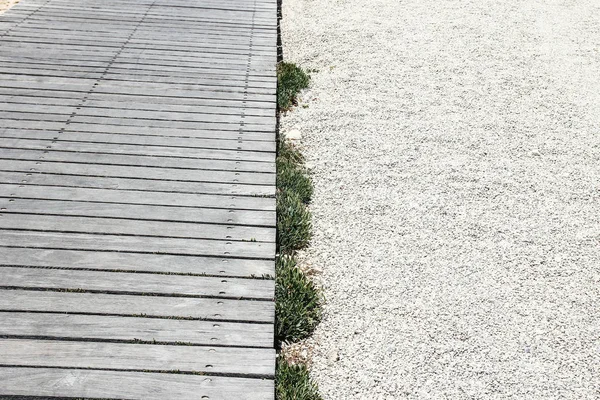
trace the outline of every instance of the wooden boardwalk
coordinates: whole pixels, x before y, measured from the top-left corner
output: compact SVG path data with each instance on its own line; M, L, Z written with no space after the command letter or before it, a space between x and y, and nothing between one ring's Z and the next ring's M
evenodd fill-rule
M274 326L275 180L276 0L23 0L0 19L0 396L114 399L274 399Z

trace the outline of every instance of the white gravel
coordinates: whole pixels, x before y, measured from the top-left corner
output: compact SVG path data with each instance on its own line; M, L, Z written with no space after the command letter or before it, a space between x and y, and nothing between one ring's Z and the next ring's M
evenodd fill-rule
M299 108L282 119L282 131L299 129L315 182L314 212L315 240L305 257L322 271L327 315L314 336L313 374L326 400L377 399L600 399L600 1L591 0L284 0L283 40L286 59L318 71Z
M10 8L19 2L21 0L0 0L0 15L7 11Z

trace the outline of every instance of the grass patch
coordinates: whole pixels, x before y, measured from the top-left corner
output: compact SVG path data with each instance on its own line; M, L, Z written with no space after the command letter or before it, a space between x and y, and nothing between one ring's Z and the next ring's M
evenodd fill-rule
M297 103L296 98L297 94L303 89L308 87L310 79L309 75L296 65L292 63L281 62L277 66L277 77L278 81L277 94L277 102L279 110L283 111L287 110Z
M321 311L320 306L321 298L314 284L297 266L294 258L287 256L279 256L276 262L276 322L275 331L277 343L286 342L295 342L307 338L314 330L321 318Z
M279 252L285 254L291 254L293 251L301 249L307 246L311 238L311 217L310 213L298 194L291 192L283 191L278 194L276 203L277 211L277 231Z
M311 199L313 191L312 182L305 169L303 155L292 145L281 138L278 148L278 155L276 160L277 168L277 228L279 253L290 254L307 246L311 237L311 216L307 206Z
M289 364L284 360L279 358L277 362L276 381L276 396L277 400L321 400L317 387L311 380L306 366L302 365L293 365Z
M307 206L311 200L313 192L312 182L304 165L304 159L301 153L291 144L280 138L278 145L276 162L277 170L277 240L278 254L276 264L275 292L276 296L276 319L275 332L277 345L299 341L311 335L321 318L321 296L313 282L298 268L295 258L295 252L307 246L311 238L311 215ZM290 365L280 356L277 363L276 380L276 400L321 400L316 386L310 379L308 369L303 365ZM278 86L277 99L279 111L287 110L297 103L296 97L300 90L308 87L310 77L300 68L291 63L280 63L277 67Z
M301 153L292 145L284 140L281 140L279 144L278 155L276 162L277 166L277 187L282 192L292 192L298 195L301 201L306 204L310 202L313 192L312 182L304 166L304 159Z

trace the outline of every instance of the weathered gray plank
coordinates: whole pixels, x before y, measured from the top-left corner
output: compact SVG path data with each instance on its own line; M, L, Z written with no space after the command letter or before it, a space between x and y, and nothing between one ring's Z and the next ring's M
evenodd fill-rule
M47 125L41 127L29 126L36 123L24 120L9 119L3 122L3 130L39 130L84 133L117 134L126 135L139 135L201 139L238 140L261 141L272 142L275 140L266 132L262 132L246 130L241 132L229 130L209 129L165 128L145 127L141 133L139 128L129 126L84 124L80 123L72 122L67 126L58 122L45 121Z
M193 276L115 272L70 270L7 267L0 268L0 286L27 289L60 289L125 293L177 295L194 296L254 299L259 300L272 300L274 284L272 280L262 279L247 279Z
M174 319L93 315L82 315L47 313L15 312L0 312L0 336L15 337L24 337L89 340L140 341L144 342L181 343L200 345L271 348L273 343L273 325L263 324Z
M239 150L227 150L172 147L150 146L145 146L129 144L121 144L117 145L108 143L95 143L73 142L62 141L50 144L48 140L24 140L12 138L3 138L1 145L5 147L29 149L39 149L44 150L49 148L58 149L63 151L102 152L113 154L122 154L139 155L201 159L209 159L243 161L274 162L275 157L274 153L270 152L242 151L241 146Z
M35 174L28 172L0 172L2 181L10 183L25 183L37 185L95 188L114 190L118 189L172 193L185 193L234 196L275 197L275 186L251 185L224 183L191 183L133 179L123 178L111 178L53 174ZM139 193L142 199L143 193Z
M132 155L124 154L113 154L89 152L62 151L58 149L41 149L34 148L30 149L14 148L5 147L0 139L0 159L17 159L41 162L42 160L56 162L70 162L84 164L90 163L95 164L130 166L141 166L182 169L196 171L210 171L214 170L221 171L249 172L273 174L274 163L269 163L246 161L197 159L176 157L157 157L141 154Z
M230 171L214 171L192 170L145 166L141 167L135 166L113 166L98 164L87 164L63 162L59 163L40 160L34 161L13 159L5 160L0 158L0 171L18 171L30 173L42 173L109 177L156 180L160 181L185 182L188 186L193 187L192 183L203 182L236 183L252 185L275 185L275 174L254 173Z
M250 37L218 35L210 32L199 32L193 35L185 35L175 44L171 41L166 40L155 32L150 30L146 30L148 36L131 38L128 43L146 45L155 43L161 46L167 46L172 44L174 48L185 46L200 49L207 47L222 49L248 50ZM20 27L12 30L8 37L37 39L38 38L56 38L57 36L74 40L79 40L84 42L91 41L96 38L97 42L108 43L117 43L121 44L127 40L126 32L122 31L120 34L116 32L110 33L97 31L89 32L80 29L76 30L54 29L50 28L42 30L38 28L37 30L26 26ZM268 54L272 54L273 50L273 37L252 37L252 48L256 48ZM199 42L189 39L198 37L200 34L203 39L199 47Z
M176 64L165 60L156 60L141 58L134 61L119 57L111 66L112 73L131 71L138 71L142 74L148 72L171 72L175 75L182 72L187 76L193 75L208 77L219 77L226 79L241 77L247 78L249 82L273 82L275 78L272 73L273 68L269 71L262 68L249 69L241 67L248 64L242 62L238 64L222 63L218 59L211 63L210 60L201 60L195 61L198 68L194 69L191 63ZM63 54L47 54L38 58L33 57L28 53L18 55L11 52L0 52L0 59L8 66L18 64L24 64L34 68L40 68L47 65L50 69L58 65L75 68L99 68L105 66L106 62L101 56L92 57L88 59L75 57ZM205 38L198 38L194 40L208 40ZM58 32L51 35L61 34ZM77 32L78 36L83 33Z
M202 298L126 295L95 293L81 293L15 289L13 290L0 290L0 310L7 311L47 312L64 313L99 314L129 316L168 317L211 320L220 321L240 321L260 323L272 325L274 318L274 303L265 301L237 300ZM272 342L272 333L269 339Z
M276 100L275 96L262 94L238 92L227 92L203 90L202 88L183 88L167 85L157 88L151 87L145 84L136 86L126 85L117 85L106 82L102 82L93 93L116 95L151 96L161 96L169 98L193 99L235 100L242 101L246 99L253 101L268 103L273 107ZM20 80L15 76L4 76L0 83L0 87L11 88L27 88L45 90L72 90L87 93L96 81L91 80L55 78L50 81L32 77L22 76Z
M181 78L174 80L156 78L151 80L129 80L124 79L121 75L121 80L116 77L103 79L102 87L105 91L110 89L117 90L116 86L123 87L129 87L142 86L146 89L158 91L168 91L172 89L179 91L183 91L188 90L210 92L212 97L213 92L232 93L251 93L256 95L256 99L264 99L269 100L275 97L275 88L250 87L245 85L231 85L200 84L192 80L187 81ZM3 75L3 80L7 81L36 82L50 81L54 83L73 84L86 84L91 89L100 77L98 73L90 73L77 75L67 74L61 74L56 71L48 71L44 73L32 71L26 73L22 71L10 71L4 68Z
M175 255L146 254L123 252L104 252L100 254L94 251L49 249L0 247L0 266L26 266L71 269L112 270L139 272L169 273L241 277L260 277L264 275L274 276L274 263L269 260L236 259L216 257L202 257Z
M44 126L45 122L62 122L66 125L73 123L123 126L143 128L148 126L156 128L166 128L189 129L212 130L222 130L237 131L246 129L249 131L264 132L268 132L273 129L274 125L270 124L260 124L250 123L245 125L241 119L239 123L231 122L207 122L155 120L111 117L94 117L63 114L44 114L26 111L27 112L4 111L0 110L0 118L44 122L40 125L33 124L30 128L37 129ZM273 158L267 156L254 160L259 161L272 161ZM254 152L253 156L259 156L265 153L258 153ZM223 158L213 156L212 158L223 159ZM176 155L171 152L171 155Z
M275 229L271 228L220 225L212 224L167 222L89 217L58 216L52 215L6 213L3 209L0 214L0 228L5 229L50 232L93 233L162 237L171 237L224 240L275 242Z
M270 379L257 379L158 373L48 368L0 367L0 396L26 396L82 398L111 398L129 400L161 400L170 399L203 400L207 399L218 400L274 400L274 381Z
M197 208L192 209L179 207L129 204L115 204L69 201L64 201L29 199L12 199L0 197L0 205L2 213L16 212L21 213L81 216L92 216L99 217L147 220L158 220L174 222L191 222L221 224L228 226L239 225L261 226L272 228L275 224L275 213L268 211L240 210L229 209ZM227 204L223 198L223 206ZM189 226L191 233L194 229Z
M274 65L252 65L249 69L247 61L241 60L235 64L232 60L200 59L192 61L178 60L171 60L162 58L142 57L135 57L120 55L111 66L113 72L124 70L154 71L158 70L169 71L181 71L194 70L195 65L198 73L207 75L218 74L225 76L233 76L242 75L253 81L260 81L274 79ZM37 57L31 52L24 52L18 53L15 49L8 51L0 51L0 59L9 63L26 62L32 65L38 64L59 65L104 65L112 58L109 56L92 55L85 56L74 54L53 53L41 54Z
M219 58L228 59L240 59L247 58L255 53L263 59L276 63L276 53L273 51L261 51L261 48L253 49L222 49L217 47L209 46L200 47L196 46L155 46L129 41L127 45L126 49L132 51L146 51L151 54L160 54L177 55L181 53L186 54L195 50L200 51L204 55L214 55ZM34 46L42 46L48 49L54 49L58 50L64 48L71 50L76 50L92 52L98 51L107 53L117 51L122 48L122 44L111 42L103 42L99 41L95 43L79 39L70 40L68 39L59 39L54 42L50 39L32 37L30 38L21 38L9 36L4 36L3 43L12 44L12 45L24 43Z
M245 39L238 36L236 41L234 36L216 35L214 31L197 32L193 35L186 35L176 42L169 41L154 34L150 33L148 38L140 37L124 37L127 32L123 31L117 32L112 37L103 32L99 32L95 38L92 33L79 30L73 31L50 29L46 31L39 31L35 32L19 27L4 36L16 40L22 40L35 43L68 44L88 44L97 47L119 47L126 43L127 49L147 49L169 51L188 50L192 52L205 54L209 53L247 55L251 52L253 56L262 56L271 57L275 54L273 38L269 37L252 37L252 46L250 49L250 36ZM202 41L189 40L202 34ZM52 38L58 40L53 43ZM96 43L92 40L96 38Z
M81 70L73 69L69 70L48 68L43 69L33 68L29 68L26 66L15 66L7 64L3 64L0 68L0 73L5 74L47 77L93 78L111 81L165 83L190 84L203 86L207 90L224 90L229 91L233 88L238 87L244 91L269 94L274 93L276 86L276 82L270 81L254 81L247 80L245 76L221 78L198 75L195 77L179 73L169 74L156 72L152 74L146 73L134 73L130 71L108 72L100 68ZM180 115L179 118L186 118Z
M274 367L274 349L254 349L250 348L242 350L237 348L217 347L158 345L82 342L39 340L0 339L0 365L61 367L121 370L200 372L207 374L232 374L253 377L273 377Z
M240 115L240 102L231 102L207 99L194 105L179 104L169 104L162 101L156 101L156 97L146 98L137 96L132 102L131 96L119 96L112 96L112 102L105 99L96 100L96 95L93 100L88 99L83 105L80 98L72 92L64 91L58 91L51 93L44 91L37 91L20 88L13 89L0 87L0 94L7 95L6 102L16 104L31 104L70 107L94 107L100 109L121 109L134 110L179 112L177 113ZM274 112L268 104L262 104L254 101L251 107L246 104L244 108L244 114L248 116L261 116L272 117ZM64 65L57 65L56 68L66 69Z
M97 91L89 94L87 104L99 107L121 107L135 109L163 108L165 110L185 110L189 108L194 109L198 112L210 112L217 111L224 114L239 114L241 106L248 115L272 115L273 111L270 103L266 102L256 101L249 99L244 102L243 97L237 98L224 99L205 97L182 97L118 93L114 94L106 92ZM0 94L7 97L7 101L52 104L61 104L77 106L81 103L81 92L73 88L54 89L50 90L23 85L4 85L0 80ZM274 141L273 135L263 133L253 140ZM189 137L203 137L204 132L191 132L187 132ZM173 134L165 133L164 136L174 136ZM220 132L225 135L231 132ZM167 132L173 131L167 128ZM134 131L130 133L141 133ZM212 136L208 138L218 138Z
M64 233L26 231L8 230L2 230L3 244L7 246L16 247L109 251L121 251L160 254L191 255L200 256L224 256L240 258L250 258L273 259L275 251L275 244L266 242L249 242L196 239L143 237L139 236L126 236L103 234Z
M16 174L0 173L0 196L28 199L36 199L82 201L104 203L150 205L159 205L188 208L223 208L237 210L251 210L274 211L275 205L271 198L253 197L242 197L211 195L204 195L180 193L168 193L147 191L143 192L126 190L110 190L89 188L76 188L57 186L43 186L25 185L17 183L7 183L11 180L5 175L10 175L15 178ZM13 179L18 183L21 179Z

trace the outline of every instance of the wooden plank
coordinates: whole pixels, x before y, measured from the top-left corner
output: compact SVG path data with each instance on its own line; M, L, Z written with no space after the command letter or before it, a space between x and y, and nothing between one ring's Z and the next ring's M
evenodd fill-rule
M229 278L194 276L94 271L46 269L34 268L1 267L0 271L1 277L0 286L8 288L33 289L76 290L99 292L188 296L238 299L271 300L273 295L274 281L266 279L251 279ZM100 261L102 256L98 255Z
M96 105L100 107L118 103L124 107L139 108L150 106L158 107L184 109L188 107L198 110L208 110L217 109L222 113L240 113L240 107L244 107L244 112L260 115L270 115L274 112L270 103L262 101L255 101L251 99L244 101L243 95L236 98L212 98L208 96L202 97L184 97L118 93L114 94L100 91L96 91L89 94L86 104ZM77 87L48 89L10 82L6 84L0 80L0 93L8 99L13 99L21 101L42 102L70 102L73 106L81 104L82 90L77 90ZM258 139L252 139L274 141L272 135L263 133L258 135ZM189 137L201 137L192 134L195 132L188 132ZM165 132L164 136L175 136ZM172 132L171 128L166 132ZM201 135L204 132L197 132Z
M6 230L2 230L3 244L12 247L18 247L85 250L108 251L120 252L120 251L159 254L190 255L197 256L223 256L239 258L273 259L275 251L275 244L266 242L250 242L195 239L186 239L180 238L129 236L102 234L64 233Z
M192 57L181 55L160 55L135 52L120 53L116 63L140 63L146 65L165 65L187 67L191 67L195 64L206 67L212 61L209 70L220 71L226 68L249 76L254 74L262 76L266 73L274 74L276 64L274 62L258 61L253 57L248 65L248 59L215 58L214 56L206 58L200 57ZM83 62L88 61L110 61L112 58L110 53L93 53L63 49L59 52L53 51L44 51L44 47L26 48L19 52L18 46L7 45L0 50L0 56L7 57L25 57L35 59L38 54L38 60L61 60L65 59ZM272 96L259 93L246 93L251 97L264 99ZM198 88L198 90L207 94L212 92ZM228 92L233 95L237 92Z
M129 76L122 74L111 76L108 72L105 76L98 72L76 73L71 71L64 73L48 70L28 70L5 68L0 68L4 80L29 81L50 81L54 82L63 80L76 81L81 84L88 84L91 88L102 75L102 87L106 89L112 86L139 86L141 81L148 89L163 90L173 89L184 90L198 90L207 92L240 93L250 93L260 95L264 98L275 96L275 89L272 82L254 82L252 86L241 81L235 85L231 85L226 82L216 83L214 79L206 82L192 78L183 78L171 79L167 77L151 77L147 80L141 75Z
M275 62L276 55L275 51L259 47L250 49L249 47L245 48L224 45L220 46L201 45L191 46L179 45L175 44L172 46L156 44L148 44L131 40L126 43L127 49L138 50L147 50L154 53L158 53L163 52L169 54L176 54L179 52L200 52L203 54L214 54L224 57L232 58L241 57L249 57L252 53ZM42 44L52 48L59 48L64 46L72 49L76 49L80 48L86 51L93 51L95 50L107 52L122 48L123 43L107 41L95 41L78 38L57 38L53 41L51 38L37 37L16 37L12 35L5 35L3 39L6 43L29 43L37 45Z
M129 48L147 48L151 47L154 50L160 50L164 49L173 50L185 49L191 51L203 51L207 50L220 52L224 51L230 54L248 54L249 48L249 42L243 43L241 40L235 41L224 38L212 37L201 42L197 42L186 40L181 40L176 42L161 40L160 36L153 40L138 38L129 38L122 36L97 36L81 34L80 32L74 32L71 34L66 34L63 30L59 36L55 33L48 34L23 32L22 30L14 30L4 37L20 40L32 41L36 43L85 44L106 46L109 47L117 47L122 46L126 41ZM274 53L273 46L271 41L257 38L256 43L252 42L252 55L258 55L262 54L271 55ZM53 43L51 39L57 39Z
M129 101L123 96L112 96L113 101L89 99L83 105L79 94L74 97L72 92L57 91L58 96L49 96L52 94L38 91L34 96L31 89L18 88L16 89L0 88L0 93L7 94L11 97L4 98L6 103L17 104L30 104L69 107L78 107L87 108L92 107L100 109L120 109L150 111L164 111L181 113L239 115L240 107L244 107L244 115L253 116L274 117L274 111L267 105L254 101L251 107L238 102L229 102L221 100L212 100L213 104L210 104L210 100L205 100L205 104L186 105L168 104L156 100L156 96L149 99L142 97L135 97L133 101ZM58 64L56 68L64 69L66 67Z
M233 378L229 377L139 372L46 368L8 367L0 367L0 396L33 396L59 398L112 398L126 400L157 400L174 399L203 400L207 399L218 400L274 400L274 381L270 379Z
M172 85L167 85L160 88L155 88L145 85L130 86L109 84L102 82L93 93L96 94L148 96L171 98L193 99L236 100L241 101L245 100L268 103L274 108L275 96L240 92L226 92L202 90L202 88L177 88ZM0 83L0 87L11 88L26 88L44 90L73 90L82 93L88 93L94 82L90 80L55 78L50 81L32 77L29 79L11 79L15 76L8 77L4 76Z
M127 71L121 71L117 73L112 71L106 72L106 69L99 68L82 70L73 69L69 70L54 68L46 68L42 69L36 68L29 68L26 66L17 66L4 64L0 68L0 73L5 74L50 77L89 78L94 77L109 81L165 83L190 84L205 86L205 90L224 90L228 91L232 88L238 87L244 91L259 93L274 93L276 86L276 82L270 81L247 80L245 76L221 78L195 74L196 76L174 73L173 74L156 72L152 73L142 73Z
M147 254L124 252L104 252L100 254L94 251L49 249L0 247L0 266L40 267L65 269L112 270L135 272L145 272L202 275L229 277L261 277L267 275L274 276L274 263L268 260L233 259L224 257L202 257L175 255Z
M0 196L27 199L40 199L95 202L99 203L134 204L141 205L167 205L172 207L193 208L223 208L237 210L275 211L275 205L273 199L257 197L240 197L213 195L203 195L179 193L169 193L145 191L141 193L137 191L123 190L113 190L63 187L59 186L40 186L6 183L5 174L0 173Z
M0 87L0 94L7 95L5 102L13 104L30 104L69 107L80 107L84 108L93 107L99 109L120 109L150 111L163 111L199 114L211 114L240 115L240 106L244 106L244 114L248 116L254 116L273 117L274 111L267 105L258 106L263 103L254 102L251 107L235 102L231 102L215 100L205 100L205 104L186 105L170 104L156 100L156 96L149 99L142 97L134 97L135 101L129 100L124 96L112 96L112 101L88 99L83 106L80 96L73 93L64 91L51 94L44 91L35 91L28 89L9 89ZM64 66L59 65L55 67L64 69Z
M190 35L196 32L208 32L223 33L227 36L239 37L240 41L250 36L255 35L259 38L266 37L272 37L274 33L272 29L262 29L262 27L253 31L251 25L243 24L209 23L206 18L211 17L209 13L196 16L205 18L205 22L187 23L181 25L172 23L163 25L161 20L155 19L151 23L146 19L141 20L142 23L137 26L139 30L150 31L155 33L164 32L169 33L162 38L172 37L175 32L181 32L182 36ZM45 18L46 11L35 15L24 24L20 24L18 28L29 25L54 29L59 28L71 30L79 30L84 29L88 31L98 30L102 32L107 32L111 27L118 33L125 31L131 32L131 24L123 24L120 20L116 20L114 15L109 16L115 23L100 21L87 15L90 24L86 24L82 21L70 17L69 13L65 14L59 24L51 24L49 19ZM256 16L273 18L270 14L274 11L267 12L256 7L253 12ZM171 7L167 7L156 5L148 9L155 13L159 10L171 11ZM114 7L120 10L119 13L125 12L130 14L130 9L123 10L119 7ZM190 27L190 32L186 33L184 29ZM95 16L105 16L105 14L95 14ZM146 37L143 35L133 35L136 37Z
M229 32L229 36L238 36L242 38L253 34L259 37L266 36L273 36L274 33L272 29L262 29L252 32L247 25L233 24L235 25L222 26L223 24L205 22L182 26L175 24L161 25L159 20L155 20L150 26L143 24L139 25L138 29L150 30L157 33L162 32L177 33L181 32L185 37L186 33L183 28L190 27L190 32L204 31ZM75 30L79 29L107 31L110 27L119 31L124 30L131 31L130 25L116 24L105 22L93 26L89 26L82 21L73 20L68 18L69 14L65 13L65 19L59 24L52 24L50 19L30 19L26 22L36 26L40 26L52 28L60 27L64 29L70 29ZM249 7L253 12L268 16L267 8L257 3L256 8L251 5ZM160 4L156 4L152 6L151 10L163 10L166 8ZM22 10L20 9L13 9L6 17L12 16ZM112 9L131 11L115 5ZM45 13L44 11L33 16L39 15L43 17ZM211 16L207 12L206 17ZM20 27L27 24L19 24ZM270 13L274 10L271 8ZM140 8L140 5L135 6ZM167 8L173 7L174 5Z
M165 137L177 137L186 138L255 141L275 142L269 133L257 131L243 130L242 132L229 130L209 129L201 130L197 129L177 128L167 128L145 127L141 133L139 128L130 126L84 124L75 122L71 122L67 125L59 122L45 122L45 126L41 127L35 126L35 121L9 119L3 122L3 130L41 130L58 132L59 131L69 132L132 135L141 135Z
M94 177L73 175L43 174L33 174L29 176L23 172L2 172L0 176L3 182L38 185L95 188L114 190L118 189L172 193L185 193L234 196L274 197L275 191L274 186L249 185L226 183L185 183L119 178Z
M87 217L59 216L51 215L8 213L4 209L0 215L0 229L49 232L84 233L93 233L127 235L155 237L170 237L242 241L275 242L275 229L271 228L248 227L244 226L230 226L210 224L146 221L140 220Z
M41 160L35 161L13 159L7 160L0 158L0 171L17 171L29 173L76 175L139 179L146 179L155 181L184 182L193 188L195 183L207 182L228 183L236 183L250 185L275 186L275 174L254 173L230 171L215 171L189 170L185 169L143 166L114 166L98 164L87 164L63 162L49 162Z
M256 347L271 348L273 343L273 325L233 322L171 319L144 317L132 317L97 315L82 315L50 313L10 312L0 312L0 318L3 322L0 326L0 336L9 337L22 337L48 339L65 339L88 340L133 341L214 346Z
M184 43L210 39L210 43L239 44L243 43L249 46L251 37L253 46L255 40L258 45L263 46L267 51L269 44L272 48L276 40L276 35L269 31L244 29L236 31L235 30L195 29L194 27L180 28L174 26L168 27L155 26L151 27L141 24L138 28L131 39L151 41L153 39L161 40L170 35L179 35ZM71 35L78 34L83 38L95 35L103 39L112 37L126 40L131 32L116 25L111 26L103 24L87 24L76 21L64 21L60 26L48 24L41 20L29 20L17 25L3 19L0 26L12 27L9 34L21 35L26 34L32 35L45 33L56 35L60 34Z
M249 161L219 160L211 160L175 157L159 157L142 154L131 155L127 154L110 154L99 152L87 152L63 151L55 149L25 149L4 147L0 140L0 159L19 159L40 162L44 160L50 162L69 162L81 164L98 164L128 166L140 166L183 169L194 171L210 171L214 170L221 171L249 172L273 174L275 163L269 163Z
M276 81L272 68L249 69L247 63L241 62L237 64L225 63L219 60L209 61L211 60L197 60L195 69L192 63L175 63L164 60L140 58L135 60L119 57L111 65L110 70L114 73L121 71L133 71L141 73L152 72L171 72L174 76L180 73L190 76L217 77L225 79L244 77L253 82L271 82ZM0 60L8 65L26 65L30 67L39 69L46 66L52 69L59 65L79 70L105 67L109 57L91 57L87 59L61 54L47 54L38 58L32 56L28 52L19 55L10 53L10 57L0 51ZM193 40L208 40L200 37ZM94 36L99 34L94 32Z
M0 132L0 137L4 138L17 139L21 141L30 140L35 142L46 141L61 143L65 142L70 143L95 143L138 146L183 149L196 149L200 150L207 149L239 150L257 152L269 152L274 153L275 149L275 143L264 141L245 141L244 138L236 140L229 140L187 137L188 138L166 137L160 137L140 134L136 135L85 132L63 131L59 132L44 130L17 130L8 128Z
M271 152L260 152L236 150L204 149L185 148L177 147L144 146L129 144L123 144L99 143L69 142L66 141L58 142L51 146L48 140L24 140L12 138L3 138L1 143L2 147L45 150L49 148L58 149L63 151L100 152L112 154L120 154L187 158L200 159L265 162L274 162L276 156Z
M155 70L172 71L194 71L195 66L196 73L205 75L218 74L225 76L246 76L249 80L264 81L270 81L274 79L274 66L267 65L250 65L242 60L236 63L230 60L202 59L191 61L146 57L135 57L120 55L111 66L111 71L128 70L151 71ZM37 64L83 66L105 65L112 57L106 56L92 55L85 57L75 54L56 54L48 53L37 57L31 52L23 52L19 53L13 50L0 51L0 58L3 62L12 63L26 62L33 66Z
M44 14L49 13L62 12L58 14L63 16L65 11L70 11L73 13L67 15L80 15L97 17L100 16L114 16L114 21L125 20L131 18L137 18L147 16L148 20L153 20L162 21L163 19L155 19L159 16L169 19L175 18L179 21L182 18L188 19L195 18L201 18L222 19L225 21L241 21L245 23L249 23L248 14L251 10L245 9L241 10L227 6L213 7L215 8L207 7L204 3L199 4L195 7L186 7L185 14L181 8L171 8L156 6L151 7L145 14L141 8L106 7L99 10L91 10L81 6L85 3L80 3L76 6L70 7L66 6L71 3L52 2L44 8ZM263 17L268 16L270 21L274 17L271 13L265 14L256 9L254 11ZM199 13L207 9L211 10L210 13L205 12ZM159 9L164 11L164 13L158 13Z
M75 38L85 40L90 40L96 37L99 41L106 42L114 42L122 44L128 39L125 31L111 33L100 30L86 30L82 28L75 29L55 28L51 26L47 26L43 29L36 27L24 25L11 30L8 36L16 37L41 38L50 38L60 36L64 38ZM198 36L203 38L202 44L207 45L211 45L224 46L220 48L246 49L249 47L250 35L223 35L205 31L192 34L186 34L182 36L182 39L177 41L177 44L181 44L194 46L198 44ZM144 35L134 35L129 42L134 43L149 44L156 43L162 45L168 45L174 42L167 40L163 36L152 30L146 29ZM252 48L258 48L268 53L273 51L274 39L272 35L252 37Z
M222 26L209 26L213 30L225 30L225 25L229 25L234 26L241 30L249 28L262 29L274 28L276 21L273 17L265 18L261 13L257 13L251 22L247 13L244 17L232 18L231 15L226 15L220 10L212 10L210 14L206 15L187 15L169 16L169 10L165 10L166 15L158 14L149 11L146 13L131 13L130 10L112 10L104 9L99 11L95 10L71 8L62 10L51 5L44 7L44 12L35 16L40 20L44 17L52 17L57 22L62 23L63 21L82 20L93 22L101 22L106 26L121 26L119 25L129 26L139 23L149 26L164 26L169 22L177 22L180 26L193 25L200 27L206 27L209 23Z
M140 24L131 38L157 38L162 39L168 36L176 35L184 40L210 38L227 42L245 42L249 44L249 38L256 39L258 43L276 43L276 34L268 30L243 28L237 30L235 26L224 27L214 26L209 29L200 25L174 26L155 25L151 26ZM105 36L112 33L116 37L126 39L131 33L131 29L121 24L108 24L104 21L62 20L60 25L54 24L47 18L40 18L36 15L24 21L16 21L5 14L0 23L8 27L9 33L19 33L52 32L59 31L68 33L73 32L90 35L97 33Z
M236 321L262 323L271 326L274 320L274 306L272 302L244 300L237 300L202 298L124 295L95 293L82 293L30 290L0 290L0 311L17 311L116 315L125 316L170 317L218 321ZM269 339L272 345L273 337L272 333Z
M169 26L166 24L175 22L180 26L194 25L201 28L208 26L213 30L226 30L225 25L235 27L241 30L250 28L259 29L264 29L273 28L276 21L273 17L266 18L260 13L254 17L252 21L249 20L249 15L245 13L245 17L233 18L229 15L225 15L221 10L212 10L210 14L169 16L169 10L165 10L166 15L152 13L150 7L147 13L131 13L130 10L97 10L70 8L63 10L58 9L51 5L44 7L44 12L35 16L37 20L51 17L56 22L79 20L102 23L106 26L131 26L137 23L143 24L147 26Z
M267 132L275 128L273 124L253 123L245 124L241 118L239 122L234 121L230 122L208 121L200 122L175 120L171 121L158 119L154 120L129 118L109 117L95 117L64 114L48 114L25 111L21 112L0 110L0 117L7 119L14 119L35 121L62 122L68 125L72 122L77 123L104 125L110 125L136 127L142 129L147 126L158 128L165 128L192 129L221 130L238 131L246 129L250 131L263 132ZM273 158L262 156L265 153L255 153L252 154L255 161L271 161ZM212 158L223 159L222 157L212 156ZM34 124L30 129L38 129ZM212 150L217 153L220 151Z
M176 371L188 373L225 374L253 377L273 377L275 349L244 349L221 347L184 346L108 343L35 340L0 339L0 365L106 369L126 371Z
M230 226L240 225L257 226L272 228L275 224L275 212L266 211L202 208L189 208L166 206L127 204L114 204L86 202L30 199L12 199L0 196L0 205L2 213L9 213L13 212L20 213L80 216L88 216L137 220L148 220L176 222L209 223Z

